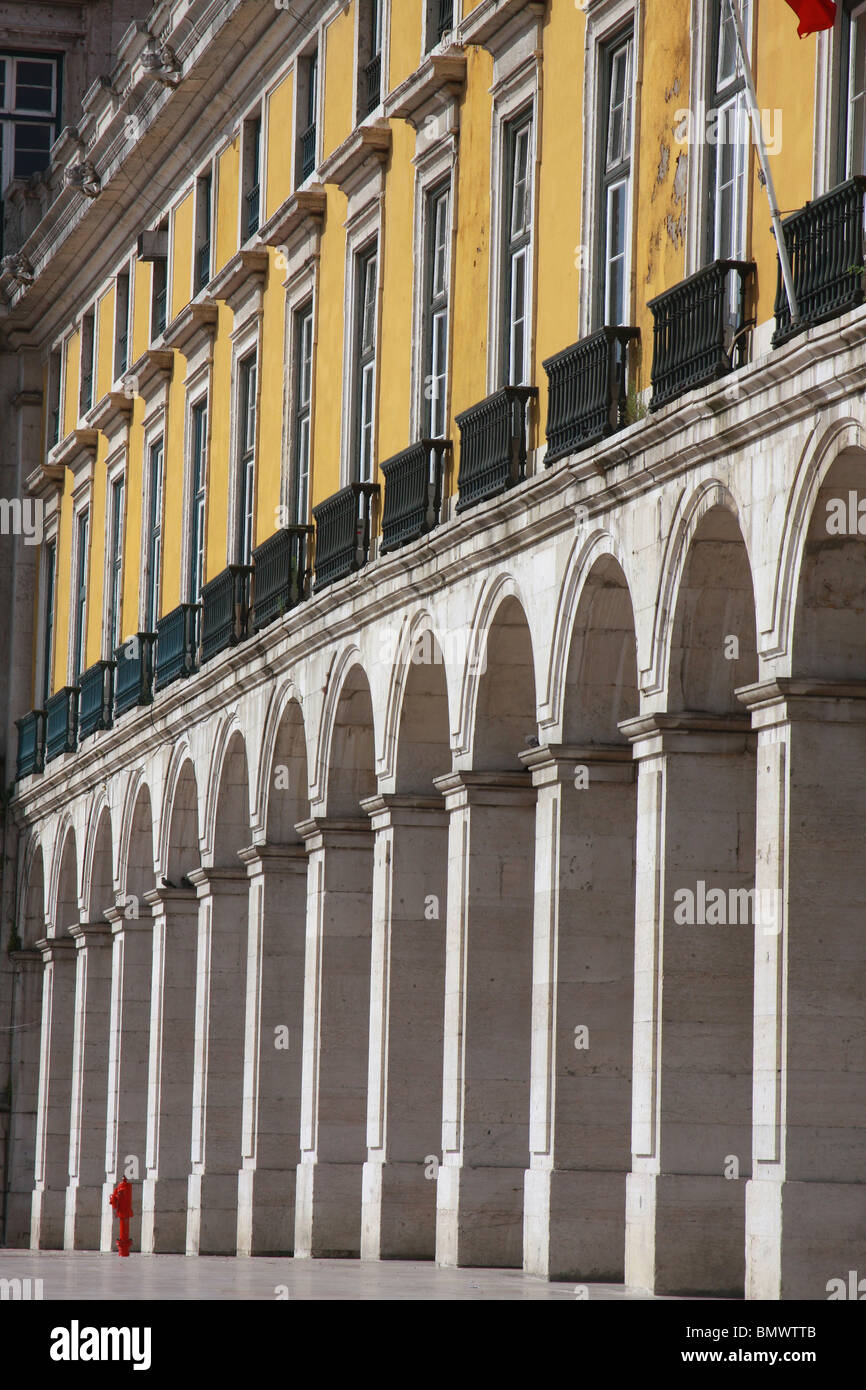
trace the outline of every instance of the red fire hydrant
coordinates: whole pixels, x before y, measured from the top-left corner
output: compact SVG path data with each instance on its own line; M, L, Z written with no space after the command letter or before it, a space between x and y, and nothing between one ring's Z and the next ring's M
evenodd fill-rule
M129 1234L129 1220L133 1216L132 1199L132 1188L130 1182L124 1178L116 1186L109 1198L110 1205L114 1208L115 1213L119 1220L119 1236L116 1243L119 1256L128 1257L130 1251L131 1241Z

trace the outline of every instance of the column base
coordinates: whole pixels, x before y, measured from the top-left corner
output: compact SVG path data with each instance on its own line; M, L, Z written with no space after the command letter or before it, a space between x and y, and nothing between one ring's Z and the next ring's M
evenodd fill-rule
M745 1277L745 1182L718 1176L631 1174L627 1178L625 1265L625 1281L628 1286L668 1295L709 1295L738 1298L743 1296Z
M66 1192L63 1249L68 1250L87 1250L96 1251L101 1250L103 1185L85 1185L76 1182L69 1185Z
M752 1300L816 1300L866 1298L866 1283L859 1289L860 1279L866 1281L866 1255L863 1242L866 1229L866 1185L752 1180L746 1184L746 1298Z
M30 1248L34 1250L60 1250L64 1248L66 1197L66 1189L44 1188L36 1187L32 1195L30 1233Z
M383 1259L431 1260L435 1257L436 1230L436 1180L426 1177L424 1163L390 1163L366 1162L363 1169L363 1188L361 1258L370 1260Z
M188 1181L188 1197L185 1251L186 1255L235 1255L237 1250L237 1174L205 1174L190 1174Z
M298 1258L356 1258L360 1256L361 1242L362 1164L300 1163L297 1169L294 1256Z
M141 1253L148 1254L176 1253L183 1255L186 1251L188 1196L188 1179L151 1178L143 1180L141 1195Z
M525 1173L524 1194L524 1271L547 1279L621 1283L624 1277L626 1173L561 1170L530 1170Z
M525 1170L521 1168L444 1166L439 1169L437 1192L436 1262L444 1266L470 1266L501 1268L521 1268L523 1263L523 1199Z
M243 1169L238 1172L237 1199L237 1256L272 1255L289 1255L293 1254L296 1176L294 1170L282 1171Z

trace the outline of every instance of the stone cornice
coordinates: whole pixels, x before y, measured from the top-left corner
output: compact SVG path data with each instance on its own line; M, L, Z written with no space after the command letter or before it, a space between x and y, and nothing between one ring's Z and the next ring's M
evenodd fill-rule
M98 446L99 432L94 428L73 428L51 451L48 457L48 464L52 467L68 467L74 473L81 469L82 463L95 461Z
M49 495L53 492L62 493L65 474L65 466L61 463L53 463L46 460L39 463L25 479L25 487L28 494L39 497Z
M506 27L522 20L525 27L541 21L546 8L546 0L481 0L459 26L458 33L462 42L479 45L495 52L500 46L496 41Z
M266 249L243 249L236 253L221 271L209 282L207 290L208 298L214 300L218 299L223 300L235 311L239 299L263 287L268 268L269 259Z
M319 173L323 182L337 185L343 192L349 192L369 165L383 165L391 155L392 133L388 122L375 122L359 126L321 165Z
M466 83L466 56L463 48L453 47L442 53L431 53L422 63L419 68L387 97L384 106L386 117L406 120L416 130L429 114L437 109L443 96L456 99L464 91Z
M262 244L276 247L287 243L296 233L309 227L319 228L326 213L327 195L322 185L312 185L293 194L285 201L259 230L258 239Z
M170 377L174 366L174 353L169 349L159 349L151 348L146 350L130 369L127 375L134 382L136 394L142 397L147 397L154 382L158 380L165 381Z
M118 422L128 426L134 404L133 395L125 392L109 391L88 414L87 421L104 434L112 433Z
M201 344L204 339L215 337L218 319L218 307L209 294L200 297L187 304L167 327L163 335L163 340L167 347L175 348L185 356L189 356L189 348Z

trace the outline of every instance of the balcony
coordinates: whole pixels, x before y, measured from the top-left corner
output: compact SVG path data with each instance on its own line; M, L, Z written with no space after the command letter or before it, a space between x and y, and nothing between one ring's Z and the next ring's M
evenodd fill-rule
M15 722L18 732L18 741L16 775L19 780L36 773L41 773L44 767L45 749L45 712L40 710L34 710Z
M301 136L301 182L305 181L314 172L316 165L316 147L317 127L314 121Z
M310 526L296 525L279 530L253 551L254 577L252 620L253 631L257 632L268 624L292 609L308 596L310 575L309 560L311 547L309 539L313 534L314 528Z
M824 321L837 317L862 304L866 298L864 262L864 200L866 177L855 177L813 201L784 221L783 232L790 259L800 318L792 325L790 309L779 265L775 307L776 327L772 346L779 346L801 332Z
M260 218L260 187L257 183L246 195L246 239L251 238L259 228Z
M458 513L471 506L498 495L525 479L527 455L526 439L528 402L539 395L536 387L507 386L455 418L461 432L461 453L458 483L459 498L456 508Z
M114 711L116 718L134 707L153 703L153 661L156 633L137 633L115 650Z
M197 668L197 637L199 605L184 603L157 621L155 689L160 690L179 679L189 677Z
M420 441L380 466L386 483L380 553L386 553L418 539L436 527L442 519L444 456L451 447L450 441L442 439Z
M99 661L82 674L79 684L78 717L78 735L80 740L99 730L109 729L112 723L114 662L110 661Z
M247 634L251 566L231 565L202 587L201 598L201 662L205 663L220 652L241 642Z
M378 107L381 101L381 52L374 56L370 62L366 64L364 71L366 83L366 98L365 111L368 116Z
M629 393L635 388L629 366L629 344L641 337L638 329L627 327L605 327L542 363L549 378L549 397L547 431L547 465L607 437L626 425Z
M719 379L744 362L746 287L755 269L754 263L719 259L648 303L654 319L653 393L649 408L654 411L690 390Z
M196 292L201 291L208 283L211 277L210 265L211 251L211 243L208 239L200 245L196 253Z
M78 687L65 687L59 691L46 702L45 717L45 763L49 762L64 753L74 751L77 745Z
M381 492L378 484L353 482L313 509L316 526L315 592L363 568L368 561L372 534L372 512Z
M153 321L153 330L155 338L159 336L165 331L167 321L167 287L165 286L156 293L154 298Z

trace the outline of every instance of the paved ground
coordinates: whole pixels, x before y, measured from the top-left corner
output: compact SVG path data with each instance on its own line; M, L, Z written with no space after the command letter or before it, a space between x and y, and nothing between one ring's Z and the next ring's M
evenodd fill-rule
M647 1300L653 1297L618 1285L549 1283L514 1270L441 1269L429 1263L334 1260L299 1261L277 1258L186 1257L179 1255L144 1256L133 1254L127 1259L108 1254L0 1249L0 1279L41 1279L44 1300L252 1300L289 1299L461 1301L538 1300Z

